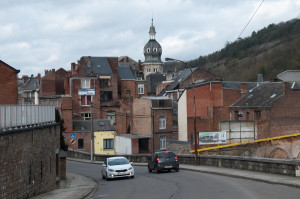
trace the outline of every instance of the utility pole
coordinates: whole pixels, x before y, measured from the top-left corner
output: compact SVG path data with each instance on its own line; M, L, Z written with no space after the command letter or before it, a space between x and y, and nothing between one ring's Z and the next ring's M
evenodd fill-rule
M91 154L90 152L91 156L91 161L95 160L94 159L94 138L93 123L93 111L92 102L90 102L90 106L91 120Z
M169 58L165 58L165 61L175 61L183 63L186 67L190 69L192 77L193 94L193 117L194 141L195 157L195 165L199 165L198 152L198 138L196 128L196 111L195 94L195 83L192 68L189 66L188 66L187 62L182 61L177 59Z

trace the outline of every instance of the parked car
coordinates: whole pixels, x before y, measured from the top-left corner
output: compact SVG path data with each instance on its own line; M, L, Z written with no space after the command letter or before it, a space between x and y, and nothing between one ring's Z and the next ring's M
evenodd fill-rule
M158 173L163 170L171 171L172 169L176 171L177 173L179 170L179 163L177 159L177 157L174 152L170 151L164 151L160 152L155 152L153 156L150 159L149 157L148 166L148 170L150 174L154 169L155 173Z
M102 178L108 180L116 178L122 178L126 177L130 178L134 178L134 172L133 163L128 161L128 159L120 156L121 157L114 157L106 158L101 168Z

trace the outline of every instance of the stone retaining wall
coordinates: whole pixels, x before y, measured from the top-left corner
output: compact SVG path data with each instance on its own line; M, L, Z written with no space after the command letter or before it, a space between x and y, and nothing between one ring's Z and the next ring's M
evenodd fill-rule
M200 155L198 156L200 164L201 165L229 168L245 170L255 171L267 173L272 173L293 176L300 176L300 160L275 159L269 158L258 158L250 157L232 156L210 155ZM85 159L90 160L90 154L82 152L68 150L68 157L72 158ZM146 163L148 159L152 155L123 155L133 162L139 162ZM195 160L195 155L178 155L178 159L179 163L184 164L194 164ZM111 155L95 155L93 160L99 161L103 161L107 157L111 157Z

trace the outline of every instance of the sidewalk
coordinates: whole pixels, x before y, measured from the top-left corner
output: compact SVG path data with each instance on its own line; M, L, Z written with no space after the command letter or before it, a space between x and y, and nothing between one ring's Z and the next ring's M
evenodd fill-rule
M196 166L192 165L180 164L180 170L187 170L196 172L200 172L214 174L239 178L241 178L274 184L278 184L300 188L300 177L294 177L282 175L263 173L243 170L239 170L224 168L213 167L207 166ZM80 199L85 197L89 195L97 185L97 183L91 179L83 176L71 173L67 173L67 178L65 184L62 188L54 190L50 192L34 197L33 199L48 199L65 198ZM76 161L89 163L94 164L101 164L101 162L97 161L92 162L88 160L84 160L68 158L67 160L72 161ZM134 166L147 166L147 163L134 163Z

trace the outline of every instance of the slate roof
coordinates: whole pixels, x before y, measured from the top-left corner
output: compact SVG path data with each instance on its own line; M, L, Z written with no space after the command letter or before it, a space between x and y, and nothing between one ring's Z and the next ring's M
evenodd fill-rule
M232 105L231 104L230 108L271 108L283 95L283 85L281 82L277 83L273 83L268 82L270 83L263 83L257 87L252 90L251 90L245 95Z
M164 74L158 73L155 73L147 75L146 80L147 78L147 90L148 94L156 94L156 85L166 80L166 76Z
M167 85L158 95L159 96L165 96L163 95L167 92L166 91L174 90L179 88L179 84L183 81L187 79L191 74L191 70L189 69L183 69L185 70L181 70L177 75L177 76L173 78L173 82ZM197 68L192 68L193 73Z
M237 90L241 90L241 84L243 83L247 84L247 90L250 90L258 86L259 83L257 82L235 82L225 81L223 82L222 80L222 87L225 88L233 89Z
M124 67L118 67L118 73L120 77L121 80L135 80L135 78L133 74L131 69L128 67L122 66Z
M115 129L113 125L111 125L109 120L93 120L93 131L115 131ZM91 120L73 120L73 130L76 131L90 131L91 129Z
M85 56L83 57L86 62L88 62L89 58L91 61L90 66L86 66L85 69L86 73L89 74L93 71L94 74L99 75L109 75L113 74L111 67L107 59L107 57L91 57Z
M36 79L38 78L32 78L32 77L28 79L27 82L26 82L21 86L20 86L18 90L21 91L32 91L39 90L40 88L40 80Z

